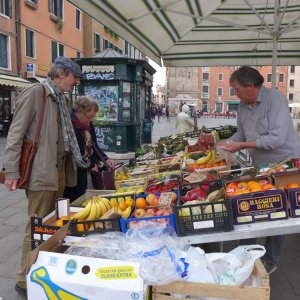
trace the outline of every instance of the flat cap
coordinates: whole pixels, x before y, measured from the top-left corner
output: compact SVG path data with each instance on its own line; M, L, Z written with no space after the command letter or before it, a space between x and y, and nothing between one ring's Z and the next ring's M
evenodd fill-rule
M78 64L71 59L66 57L60 56L61 57L57 57L54 62L54 67L60 68L67 69L73 73L76 76L82 79L83 75L80 68Z

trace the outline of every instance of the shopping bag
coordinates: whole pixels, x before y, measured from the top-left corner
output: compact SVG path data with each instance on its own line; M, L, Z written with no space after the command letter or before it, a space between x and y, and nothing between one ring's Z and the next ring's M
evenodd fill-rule
M264 247L260 245L246 245L244 246L240 246L236 248L228 253L215 253L207 254L206 256L208 264L208 268L214 276L216 282L220 284L229 285L242 285L250 276L253 270L255 260L263 256L266 251Z

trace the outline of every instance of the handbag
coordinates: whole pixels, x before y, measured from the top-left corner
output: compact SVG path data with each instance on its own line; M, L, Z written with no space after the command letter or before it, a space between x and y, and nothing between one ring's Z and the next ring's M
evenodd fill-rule
M41 110L35 135L34 141L23 140L22 150L21 152L19 169L20 173L20 176L17 183L17 189L26 189L28 188L31 172L34 159L38 149L38 145L40 136L40 132L44 117L45 106L46 102L46 89L42 84L43 92L43 97ZM0 179L0 183L5 183L5 173L1 169Z
M109 169L105 167L97 171L91 171L91 172L93 179L93 184L95 189L104 190L115 190L115 188L114 169ZM100 159L103 163L105 166L105 160L103 156L94 143L92 146L94 150Z

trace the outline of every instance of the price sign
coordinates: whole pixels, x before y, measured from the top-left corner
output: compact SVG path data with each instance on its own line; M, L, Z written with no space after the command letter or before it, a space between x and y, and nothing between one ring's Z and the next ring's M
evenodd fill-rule
M172 201L172 193L170 192L163 192L165 193L161 193L159 200L159 205L167 205L167 206L171 205Z

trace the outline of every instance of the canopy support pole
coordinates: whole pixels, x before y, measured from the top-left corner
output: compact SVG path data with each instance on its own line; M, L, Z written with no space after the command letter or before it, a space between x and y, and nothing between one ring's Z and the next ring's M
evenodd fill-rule
M272 62L272 88L276 89L276 71L278 56L278 43L279 23L279 1L281 0L277 0L275 1L274 12L274 20L273 39L273 43Z

